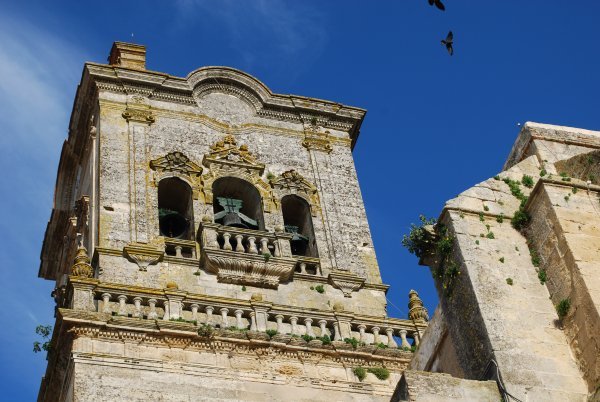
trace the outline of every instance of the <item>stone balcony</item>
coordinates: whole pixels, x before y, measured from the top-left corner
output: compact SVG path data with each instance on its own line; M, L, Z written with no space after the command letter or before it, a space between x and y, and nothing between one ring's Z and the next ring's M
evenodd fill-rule
M292 235L281 232L271 233L266 231L254 230L225 226L209 222L203 222L200 231L199 239L201 247L201 264L207 271L215 274L220 282L271 288L277 288L280 283L288 281L292 276L298 260L291 253L289 241Z
M264 332L271 330L282 336L321 338L325 335L335 342L342 342L347 339L355 339L360 345L377 347L387 349L406 349L419 344L421 334L427 326L426 322L363 315L345 311L335 304L332 311L326 311L279 305L261 300L260 295L253 295L251 301L189 293L173 287L162 290L117 284L101 283L94 279L70 278L71 287L66 305L73 310L84 310L109 316L135 318L144 321L150 320L169 321L186 321L197 326L204 324L214 328L244 330L255 332Z

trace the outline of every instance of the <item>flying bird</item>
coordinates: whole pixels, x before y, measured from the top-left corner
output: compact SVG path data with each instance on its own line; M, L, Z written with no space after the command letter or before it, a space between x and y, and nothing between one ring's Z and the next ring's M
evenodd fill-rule
M445 10L445 6L444 5L441 1L442 0L428 0L430 6L433 6L435 3L435 5L438 9L443 11Z
M452 57L453 53L453 35L452 31L448 31L450 32L448 33L446 39L442 40L441 41L442 44L445 45L448 52Z

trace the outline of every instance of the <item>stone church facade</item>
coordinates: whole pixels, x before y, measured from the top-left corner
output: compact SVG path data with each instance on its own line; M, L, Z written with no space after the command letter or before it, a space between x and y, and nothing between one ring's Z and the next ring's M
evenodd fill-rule
M382 283L351 154L366 111L333 102L297 96L275 94L253 76L227 67L203 67L183 78L146 70L144 46L115 42L107 64L85 63L58 169L54 208L48 225L41 254L40 277L55 281L56 320L47 371L40 388L39 401L142 400L184 401L195 400L389 400L427 325L427 313L416 293L411 293L411 319L390 318L386 312L386 285Z
M55 282L56 318L46 374L40 386L38 401L180 401L203 400L238 401L557 401L599 402L600 390L600 132L534 123L525 123L501 173L469 189L446 203L436 224L424 224L411 234L411 250L431 269L441 302L430 320L416 291L409 294L409 316L405 320L386 316L386 285L382 283L352 158L365 110L323 100L273 93L257 79L241 71L223 67L203 67L181 78L145 69L146 49L138 44L114 43L108 64L85 63L59 165L54 206L44 239L39 276Z

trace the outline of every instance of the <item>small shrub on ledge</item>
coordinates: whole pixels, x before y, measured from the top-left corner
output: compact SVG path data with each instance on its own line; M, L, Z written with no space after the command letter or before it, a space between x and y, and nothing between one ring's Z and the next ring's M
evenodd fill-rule
M198 329L198 334L200 337L207 338L212 338L213 334L213 329L210 325L204 324L202 324Z
M318 285L314 287L314 291L315 290L319 293L321 294L325 292L324 286L322 285Z
M300 337L306 341L306 342L310 342L310 341L315 339L315 338L307 334L305 334Z
M369 368L366 370L370 373L374 374L378 379L383 381L388 379L390 375L389 370L384 367L378 367L376 368Z
M358 347L359 343L359 341L354 338L344 338L344 342L348 344L351 344L355 350Z
M330 345L331 343L331 338L327 335L323 335L323 336L316 339L320 339L322 341L323 345Z
M365 368L359 366L352 369L354 374L359 380L361 382L365 379L367 372Z
M275 336L278 333L277 330L272 329L268 329L265 331L267 335L271 338Z
M570 299L566 298L567 299L563 299L555 306L558 315L560 319L562 319L567 315L571 305L571 303Z
M380 349L384 349L388 348L388 345L385 344L381 342L380 342L376 344L376 347Z

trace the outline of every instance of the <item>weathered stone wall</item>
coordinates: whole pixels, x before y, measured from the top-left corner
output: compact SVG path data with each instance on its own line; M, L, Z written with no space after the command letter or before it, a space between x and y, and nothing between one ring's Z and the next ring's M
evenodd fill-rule
M598 387L598 287L598 228L600 224L597 188L591 181L595 179L595 150L600 143L600 133L585 130L526 123L501 174L475 186L447 203L441 219L455 240L453 260L459 264L460 273L452 282L443 277L436 279L444 321L452 342L444 344L443 325L434 323L427 329L433 333L424 335L424 346L416 355L411 367L441 370L470 379L495 378L494 359L508 392L521 399L538 400L583 400ZM528 197L524 209L532 216L531 225L521 233L511 226L510 219L519 208L520 198ZM571 308L564 320L560 320L554 306L567 297L571 302ZM525 174L531 176L535 185L533 191L521 183ZM510 179L524 196L517 196L504 179ZM543 284L541 270L547 274L547 281ZM434 262L433 273L438 272Z
M392 402L400 402L404 401L417 402L440 402L463 401L494 402L502 400L495 381L477 381L454 378L447 374L443 374L419 371L405 370L401 380L398 385L391 399Z

